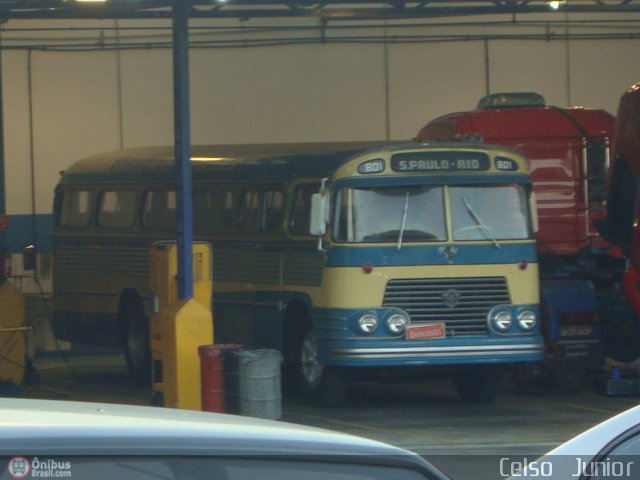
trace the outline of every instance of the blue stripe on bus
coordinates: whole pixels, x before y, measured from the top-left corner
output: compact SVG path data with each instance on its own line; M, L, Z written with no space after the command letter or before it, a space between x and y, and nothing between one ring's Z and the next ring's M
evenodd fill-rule
M52 244L53 214L36 214L35 216L30 214L24 215L9 215L9 229L6 234L7 247L11 253L17 253L21 252L26 244L35 244L39 253L51 251Z
M491 244L481 245L468 245L458 244L456 253L450 261L447 255L448 245L420 246L403 245L399 252L395 246L343 247L333 247L327 253L327 267L360 267L366 264L374 266L442 265L473 265L517 263L523 261L530 263L537 262L535 243L515 244L503 244L498 248Z

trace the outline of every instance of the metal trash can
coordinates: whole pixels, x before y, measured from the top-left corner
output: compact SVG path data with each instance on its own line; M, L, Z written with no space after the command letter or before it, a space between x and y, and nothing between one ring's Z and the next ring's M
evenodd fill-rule
M202 410L212 412L226 412L225 395L225 374L224 355L226 351L242 348L240 345L232 344L212 344L200 346L198 349L200 359L201 381L201 394Z
M249 416L270 419L279 419L282 415L281 370L282 357L279 351L275 350L263 349L264 350L239 351L235 352L239 360L239 380L240 414Z

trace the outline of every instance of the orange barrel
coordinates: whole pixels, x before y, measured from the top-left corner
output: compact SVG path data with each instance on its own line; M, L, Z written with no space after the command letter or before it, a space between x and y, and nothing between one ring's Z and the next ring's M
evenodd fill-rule
M241 345L231 344L211 344L198 347L200 359L201 371L201 392L202 410L212 412L225 412L224 360L224 352L229 349L237 349Z

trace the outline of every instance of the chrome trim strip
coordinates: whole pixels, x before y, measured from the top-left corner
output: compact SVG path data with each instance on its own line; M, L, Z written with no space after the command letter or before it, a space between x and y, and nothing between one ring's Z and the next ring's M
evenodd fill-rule
M52 294L83 295L88 295L108 297L119 297L121 292L95 291L67 290L61 289L63 290L55 290ZM225 304L240 305L260 307L265 307L280 308L280 302L254 302L246 301L224 300L214 300L214 303ZM150 295L145 295L141 297L144 301L150 299Z
M213 304L220 304L237 305L252 306L269 307L276 308L280 309L280 302L257 302L234 300L222 300L213 298Z
M317 326L313 329L317 331L330 332L343 332L349 329L345 326ZM328 337L324 334L322 337L323 340L344 340L345 337ZM361 337L346 337L352 340L361 340L365 338Z
M387 348L333 349L330 355L334 358L346 359L351 358L367 358L367 359L395 357L428 356L440 357L453 356L486 356L498 354L502 355L519 354L532 354L541 353L545 350L543 344L522 344L518 345L460 346L436 347L402 348Z
M53 295L63 294L72 295L88 295L99 296L116 297L120 297L120 292L104 291L91 291L73 290L69 290L62 289L58 290L54 290Z
M338 349L334 351L351 353L351 352L374 353L382 352L395 353L401 353L409 351L417 353L422 353L444 351L467 351L471 350L486 351L512 350L517 349L543 348L543 344L517 344L515 345L474 345L452 346L435 346L408 348L402 347L387 348L383 347L379 348L363 349L354 348L352 349Z
M60 289L52 291L52 295L55 296L60 294L71 295L88 295L107 297L120 297L121 292L97 291L87 291L75 290ZM143 295L140 295L140 299L146 301L150 300L151 296L152 295L147 294Z
M532 350L505 351L498 354L495 352L487 352L445 353L401 354L392 355L396 359L411 358L454 358L477 357L489 357L497 355L501 356L514 355L521 355L542 354L542 349L530 349ZM389 359L391 356L384 354L370 354L332 355L332 358L344 360L349 359Z

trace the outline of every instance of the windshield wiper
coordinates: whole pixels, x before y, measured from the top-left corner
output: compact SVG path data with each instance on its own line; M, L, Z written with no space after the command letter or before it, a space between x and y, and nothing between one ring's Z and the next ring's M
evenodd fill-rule
M496 239L496 238L488 233L491 227L485 224L480 217L479 217L465 197L461 197L469 214L479 228L478 228L487 239L491 240L494 246L498 249L502 248Z
M402 241L406 225L406 221L408 212L409 198L409 193L407 190L406 194L402 220L398 238L397 247L397 251L400 251L402 246Z

